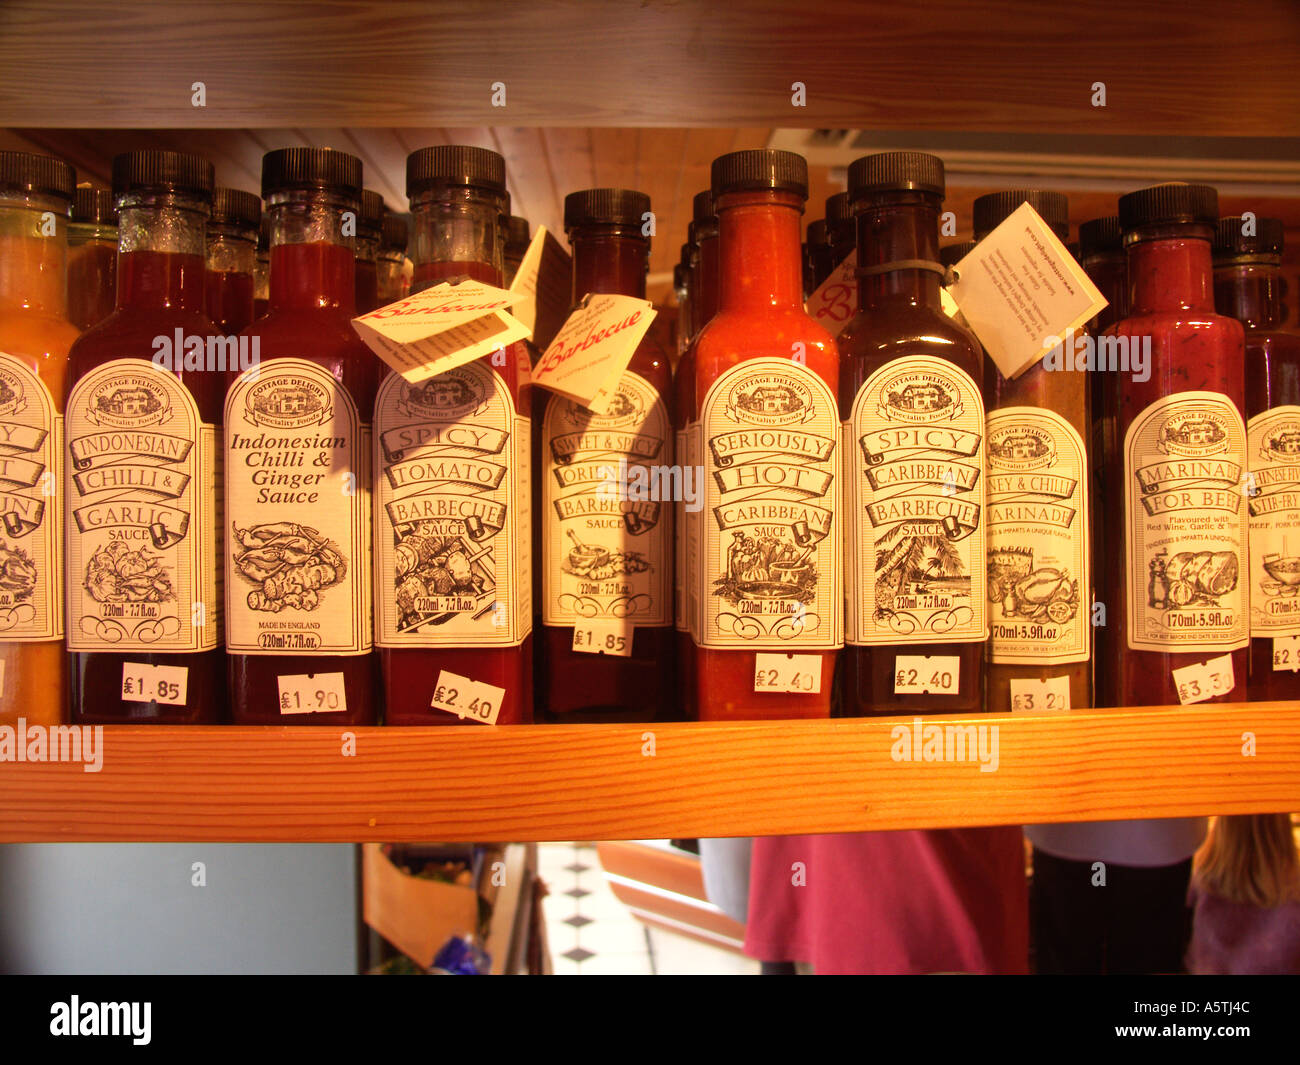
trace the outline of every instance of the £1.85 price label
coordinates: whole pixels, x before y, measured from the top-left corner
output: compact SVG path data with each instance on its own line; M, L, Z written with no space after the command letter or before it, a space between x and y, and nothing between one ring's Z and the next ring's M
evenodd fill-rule
M330 713L347 711L343 672L300 675L284 675L278 677L280 711L282 715L315 713Z
M898 655L895 661L894 694L959 694L960 656L910 656Z
M461 718L492 725L496 723L504 700L505 689L458 675L444 670L439 672L431 706L456 715Z
M1068 675L1043 680L1033 679L1010 679L1011 710L1028 712L1061 711L1070 710L1070 684Z
M1228 694L1235 687L1235 681L1231 654L1225 654L1205 661L1173 670L1172 676L1176 686L1181 704L1195 703Z
M780 692L802 694L817 694L821 692L822 678L822 655L815 654L756 653L754 691L759 692Z
M574 652L614 655L626 657L631 656L634 628L627 620L614 618L594 618L575 621L572 648Z
M1300 636L1288 636L1273 638L1273 646L1272 665L1273 671L1300 671Z
M123 664L121 695L123 701L153 702L172 705L185 705L187 701L187 688L188 668L127 662Z

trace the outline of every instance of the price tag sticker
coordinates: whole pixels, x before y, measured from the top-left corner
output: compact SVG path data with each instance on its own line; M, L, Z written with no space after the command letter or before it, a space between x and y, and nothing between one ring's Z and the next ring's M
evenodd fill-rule
M800 694L817 694L821 692L823 660L821 654L802 654L756 653L754 688L755 692L784 692Z
M575 622L572 648L575 652L613 655L627 657L631 655L634 632L632 624L625 619L611 618L593 618Z
M1061 711L1070 710L1070 685L1068 675L1043 680L1033 679L1010 679L1010 690L1012 710L1028 712Z
M172 705L184 705L187 701L187 688L188 668L127 662L123 666L121 697L124 701L155 702Z
M1273 653L1272 657L1273 671L1300 671L1300 636L1289 636L1285 637L1274 637L1273 642Z
M956 656L896 656L894 694L959 694L960 658Z
M444 670L439 673L431 706L454 714L463 720L467 719L491 725L496 723L505 695L505 689L470 679Z
M347 710L343 672L299 675L285 675L277 677L279 692L279 705L281 715L342 712Z
M1200 663L1172 670L1172 676L1178 691L1180 703L1184 705L1204 701L1233 691L1235 683L1231 654L1225 654Z

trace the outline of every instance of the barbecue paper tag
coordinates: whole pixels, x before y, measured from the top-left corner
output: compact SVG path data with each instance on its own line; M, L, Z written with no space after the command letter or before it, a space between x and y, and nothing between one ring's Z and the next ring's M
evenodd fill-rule
M1083 325L1109 304L1030 204L1024 203L981 241L954 268L958 277L947 289L1005 379L1018 377L1061 343L1061 337Z
M603 416L616 393L617 384L657 314L649 301L623 295L603 293L588 295L580 306L574 310L538 362L532 376L532 384L546 387Z
M521 296L510 313L530 329L534 343L542 349L548 347L567 318L571 302L571 258L545 227L541 225L534 235L510 286L510 291Z
M509 291L472 280L465 280L456 284L442 283L351 320L354 329L371 350L409 382L418 383L479 358L530 335L529 327L504 311L526 297L521 293Z
M856 314L858 289L856 277L857 259L856 252L851 252L818 288L809 297L806 304L806 313L837 338L847 322Z

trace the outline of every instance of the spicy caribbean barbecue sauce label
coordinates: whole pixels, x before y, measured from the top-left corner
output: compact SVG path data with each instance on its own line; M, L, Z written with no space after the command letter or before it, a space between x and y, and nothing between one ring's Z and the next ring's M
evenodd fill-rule
M245 654L361 655L372 648L371 608L369 439L351 397L328 371L306 360L278 357L244 372L228 390L225 407L226 544L227 650Z
M702 547L698 575L701 612L698 642L707 648L803 650L841 647L843 610L842 551L838 533L839 490L836 403L832 392L816 374L787 358L745 359L712 382L701 408L700 428L705 472L704 511L697 519Z
M203 423L193 397L174 375L136 357L106 362L79 380L71 390L66 407L67 460L64 491L67 502L67 643L69 651L140 650L170 653L209 650L219 645L222 606L217 577L217 499L219 492L216 427Z
M509 388L483 358L413 385L394 373L381 384L376 405L375 452L377 489L375 562L378 594L377 643L388 648L518 646L532 628L530 537L530 424L518 415Z
M1244 647L1248 640L1246 562L1248 509L1245 505L1246 435L1242 417L1225 395L1193 390L1165 397L1147 407L1130 425L1124 441L1128 643L1131 649L1167 652L1216 652Z
M1253 490L1248 501L1249 521L1249 576L1250 630L1253 637L1278 637L1300 635L1300 406L1278 406L1251 418L1248 424L1248 460Z
M666 490L661 478L672 469L667 411L659 393L641 376L628 370L620 377L616 391L603 416L559 395L549 398L543 423L543 620L546 625L569 626L580 620L618 618L640 626L665 626L673 623L670 560L672 492Z
M973 380L953 364L926 355L894 359L867 378L856 396L849 421L843 424L848 522L848 642L859 645L978 642L987 639L984 451L985 423L982 395Z

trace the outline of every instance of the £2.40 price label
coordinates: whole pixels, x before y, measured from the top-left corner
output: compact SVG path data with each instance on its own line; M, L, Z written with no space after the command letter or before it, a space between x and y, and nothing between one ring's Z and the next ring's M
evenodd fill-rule
M1013 679L1009 680L1012 711L1030 712L1070 710L1070 685L1068 675L1043 680L1035 679Z
M1300 671L1300 636L1274 637L1273 646L1272 665L1273 671Z
M504 688L473 680L444 670L439 673L431 704L435 708L454 714L461 718L492 725L496 723L506 693Z
M894 694L958 694L960 670L960 656L910 656L898 655L895 661L895 672Z
M755 670L754 691L759 692L784 692L800 694L817 694L821 692L822 678L822 656L818 654L757 653L755 657Z
M281 715L343 712L347 710L343 672L300 675L285 675L277 677L279 693Z
M576 652L613 655L626 657L631 655L634 629L626 620L614 618L595 618L575 621L572 650Z
M1233 690L1235 683L1231 654L1225 654L1203 662L1172 670L1172 676L1176 686L1181 704L1195 703L1227 694Z
M188 668L127 662L123 664L121 698L125 701L154 702L171 705L185 705L187 701L187 688Z

